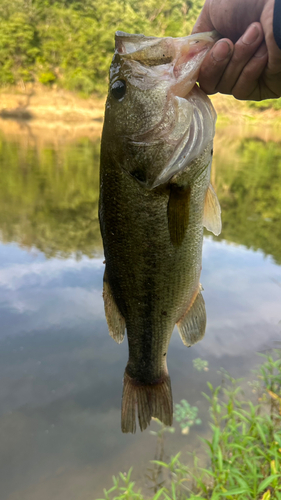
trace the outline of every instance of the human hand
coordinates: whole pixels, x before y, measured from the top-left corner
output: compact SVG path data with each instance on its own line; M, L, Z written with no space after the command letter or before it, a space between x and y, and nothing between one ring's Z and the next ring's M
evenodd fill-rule
M194 33L216 30L224 37L218 41L207 55L201 67L199 78L200 87L208 94L218 93L231 94L237 99L250 100L260 100L281 97L281 51L276 44L273 33L273 22L274 0L207 0L193 29Z

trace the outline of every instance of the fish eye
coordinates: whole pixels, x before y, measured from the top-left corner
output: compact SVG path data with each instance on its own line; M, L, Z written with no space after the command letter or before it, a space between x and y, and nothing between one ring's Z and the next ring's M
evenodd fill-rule
M111 88L111 92L115 99L120 100L125 96L126 90L126 82L123 80L116 80L118 81L114 82Z

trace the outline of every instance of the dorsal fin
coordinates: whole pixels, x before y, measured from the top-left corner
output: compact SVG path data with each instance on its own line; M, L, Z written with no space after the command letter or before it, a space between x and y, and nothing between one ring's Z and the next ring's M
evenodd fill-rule
M204 209L204 213L203 224L207 230L213 232L217 237L221 232L222 227L221 218L221 210L219 202L216 194L211 184L210 183L206 195Z

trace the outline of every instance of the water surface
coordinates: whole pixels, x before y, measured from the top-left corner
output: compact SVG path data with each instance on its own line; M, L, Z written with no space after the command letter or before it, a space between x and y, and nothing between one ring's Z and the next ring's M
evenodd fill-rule
M99 141L85 136L75 141L40 141L11 136L2 132L0 138L0 389L0 470L1 500L86 500L101 497L103 487L111 485L111 475L135 467L134 477L138 484L144 484L144 471L154 455L155 441L149 432L123 436L120 429L120 414L123 374L127 359L127 341L119 346L109 337L102 303L103 254L97 219ZM216 371L222 366L235 377L248 376L258 361L255 352L273 348L281 337L281 135L271 140L270 130L266 142L257 130L249 127L235 134L219 128L217 132L212 180L222 206L223 232L218 239L206 234L204 242L202 280L208 320L205 338L190 349L184 347L175 329L168 353L168 364L172 382L174 402L184 399L198 407L202 425L193 427L189 436L183 438L179 429L167 439L166 453L184 452L198 446L197 434L204 437L208 432L208 411L200 392L206 391L206 380L219 384L221 377ZM193 368L192 360L199 357L209 362L209 372L199 372Z

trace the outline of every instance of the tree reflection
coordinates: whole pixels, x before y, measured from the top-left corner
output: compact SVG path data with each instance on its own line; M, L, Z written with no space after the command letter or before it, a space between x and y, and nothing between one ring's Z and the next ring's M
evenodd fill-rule
M97 216L98 211L99 167L99 141L85 139L58 147L52 144L40 147L19 145L15 140L9 140L2 135L0 139L0 233L2 242L15 242L27 249L36 248L45 253L47 257L58 256L64 258L74 253L77 259L83 255L92 256L102 249ZM246 246L255 250L260 249L267 255L272 255L277 264L281 264L281 142L265 141L254 137L241 139L233 137L227 143L227 132L218 131L219 140L215 150L213 180L222 208L223 231L220 238Z
M219 238L243 245L254 250L260 249L267 255L272 255L277 264L281 264L281 144L271 141L265 142L257 138L245 138L237 146L234 154L225 155L225 152L217 151L216 188L222 209L223 230Z
M99 159L99 142L92 142L88 140L81 140L74 144L66 145L57 149L53 146L45 147L39 149L31 146L23 147L0 136L0 224L1 238L3 242L15 241L21 246L29 249L34 247L45 253L47 257L59 256L66 257L73 253L79 258L83 255L93 256L96 250L101 249L101 242L97 217L98 205Z

